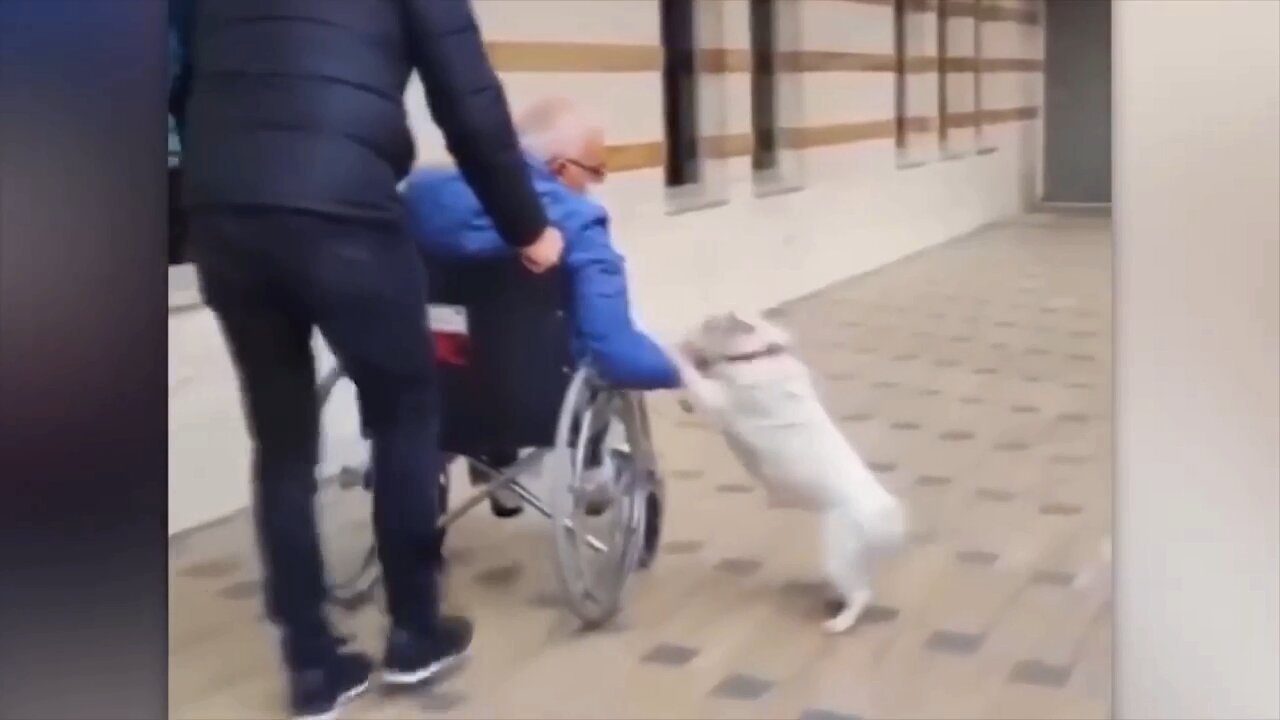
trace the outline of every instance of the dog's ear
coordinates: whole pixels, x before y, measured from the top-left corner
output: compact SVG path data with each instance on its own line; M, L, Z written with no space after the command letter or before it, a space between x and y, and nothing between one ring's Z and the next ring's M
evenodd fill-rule
M731 333L744 335L753 333L756 329L755 324L738 312L734 311L729 313L727 317L727 328Z

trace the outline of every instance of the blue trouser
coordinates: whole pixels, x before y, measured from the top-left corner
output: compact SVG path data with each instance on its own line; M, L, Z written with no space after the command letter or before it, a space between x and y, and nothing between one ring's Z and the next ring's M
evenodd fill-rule
M425 314L426 278L419 253L396 224L341 219L285 210L216 210L195 211L189 220L192 251L206 301L217 316L238 373L254 449L253 483L255 520L263 564L268 614L283 629L285 661L295 669L322 661L335 645L324 612L327 589L314 512L319 424L312 332L318 328L357 388L362 419L370 434L378 482L374 492L374 529L392 623L409 631L429 631L439 611L436 565L439 547L437 482L441 469L437 383Z

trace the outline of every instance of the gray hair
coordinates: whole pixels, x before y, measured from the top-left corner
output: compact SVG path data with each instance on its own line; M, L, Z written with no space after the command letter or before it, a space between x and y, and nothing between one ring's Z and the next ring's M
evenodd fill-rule
M557 157L572 158L582 151L592 133L602 130L602 123L593 115L569 99L561 97L551 97L537 101L526 108L515 121L522 148L543 160Z

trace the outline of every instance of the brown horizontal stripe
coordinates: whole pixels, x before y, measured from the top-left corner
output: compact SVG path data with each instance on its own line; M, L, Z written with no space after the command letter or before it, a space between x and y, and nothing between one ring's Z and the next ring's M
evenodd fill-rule
M503 72L551 73L599 73L660 72L663 66L663 52L659 46L594 43L496 41L488 43L490 59L497 70ZM893 54L825 51L788 51L779 54L778 67L783 72L895 72L896 58ZM700 71L708 74L745 73L751 69L751 51L744 49L704 49L697 52ZM1040 59L1006 58L983 58L977 63L983 72L1019 71L1038 72L1044 67ZM934 73L938 66L938 58L928 55L906 57L906 71L912 73ZM947 67L955 71L972 71L974 58L949 58Z
M780 139L786 148L807 149L843 145L874 140L894 139L896 133L895 122L891 119L808 127L780 128ZM614 173L661 167L664 163L665 147L662 141L646 142L612 145L607 149L609 167ZM749 132L702 137L707 158L743 157L750 155L752 142ZM986 126L1035 119L1039 110L1033 106L999 110L985 110L981 112L982 125ZM936 119L929 117L912 117L907 120L907 129L912 133L931 132L936 126ZM956 113L948 115L948 127L972 127L977 119L977 113Z
M1034 26L1040 24L1040 15L1034 7L1004 5L994 3L989 0L978 2L971 0L906 0L906 11L914 13L937 12L940 1L946 3L946 13L949 18L975 17L985 21L1005 21ZM866 0L866 3L879 5L884 3L875 0ZM852 0L857 3L864 0ZM889 0L890 6L893 0Z

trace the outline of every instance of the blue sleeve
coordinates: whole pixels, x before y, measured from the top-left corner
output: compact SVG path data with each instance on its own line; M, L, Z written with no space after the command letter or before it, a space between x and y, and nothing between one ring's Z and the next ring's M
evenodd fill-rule
M585 343L588 356L595 369L606 382L618 387L636 390L670 389L680 386L679 374L671 360L658 344L636 327L631 317L623 260L608 242L608 218L602 215L596 218L575 237L578 247L571 265L575 322L580 339Z

